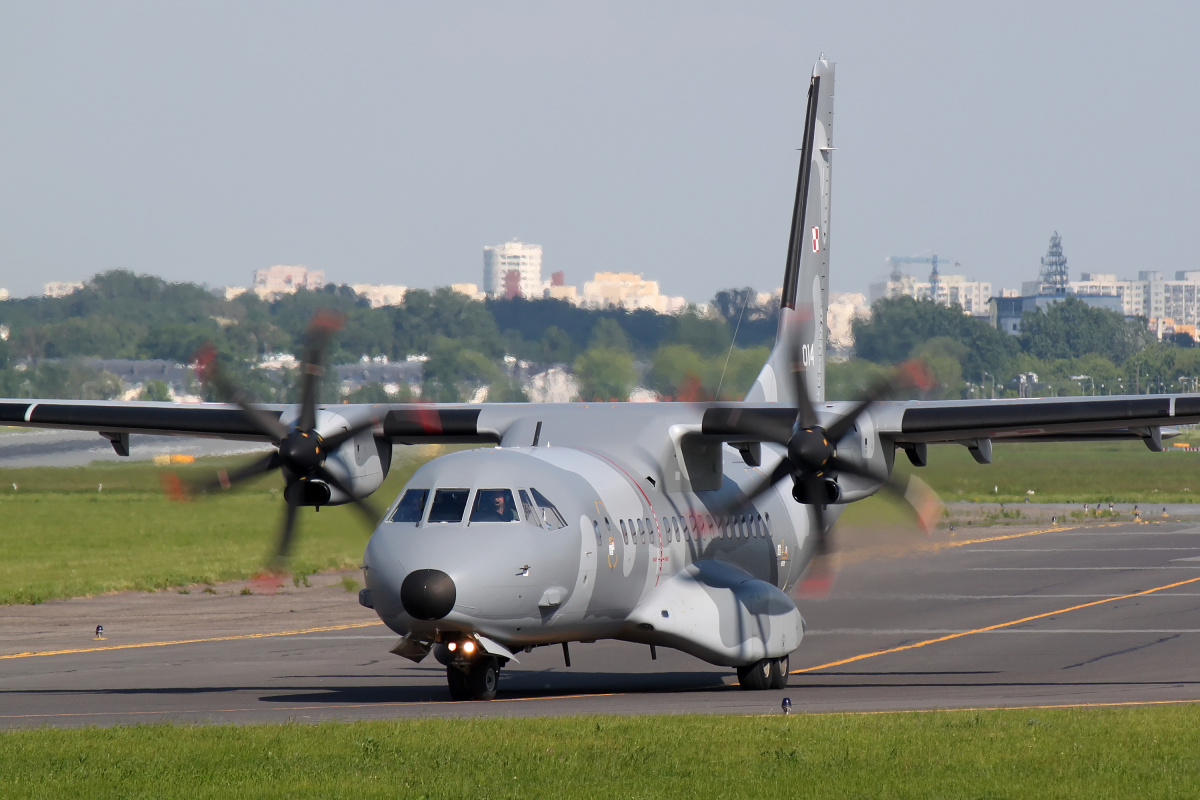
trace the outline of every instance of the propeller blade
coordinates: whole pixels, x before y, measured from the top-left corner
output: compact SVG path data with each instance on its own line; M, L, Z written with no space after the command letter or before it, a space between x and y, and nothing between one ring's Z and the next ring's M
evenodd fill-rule
M317 472L320 479L326 481L329 485L351 498L356 508L361 511L372 530L379 522L383 515L376 512L372 505L362 498L354 496L346 485L332 473L322 467Z
M280 466L280 460L277 452L272 452L245 466L229 472L223 469L218 471L217 475L213 478L205 481L192 482L185 485L185 492L191 495L202 494L217 490L228 490L248 479L261 475Z
M378 420L372 416L372 418L353 426L347 430L327 437L323 437L323 442L327 452L331 453L347 441L363 431L374 427L378 424Z
M232 385L218 367L216 349L211 344L203 346L197 353L194 361L195 369L202 382L212 387L224 402L239 407L243 413L261 432L277 442L284 438L288 432L287 428L280 422L278 416L258 407L252 403L248 394Z
M298 426L301 430L310 431L314 429L316 424L315 411L319 393L320 381L324 374L323 357L325 349L331 336L342 327L344 319L340 313L327 309L321 309L314 316L309 326L305 359L302 365L301 410Z
M836 567L826 520L826 509L824 504L812 503L814 522L814 554L795 590L796 596L807 599L825 599L831 593L836 575Z
M831 461L830 470L839 474L850 474L881 484L881 490L887 492L907 504L913 511L920 526L927 536L931 534L944 513L945 507L937 493L924 481L914 474L903 478L893 475L881 475L851 462L835 458Z
M819 421L809 393L807 383L806 368L803 362L802 354L799 343L793 339L789 362L794 394L797 404L797 420L801 428L810 428L816 426Z
M298 506L287 501L283 528L275 551L271 559L269 570L279 574L285 571L295 537Z
M932 533L945 511L945 506L938 495L925 481L913 474L906 479L890 478L884 485L885 489L898 496L912 508L923 531L928 535Z
M793 468L790 462L785 458L766 476L747 493L744 498L738 501L735 506L736 507L751 503L780 481L792 473ZM721 509L719 513L725 514L733 508Z
M926 363L920 360L914 359L903 363L890 374L874 382L857 402L826 430L830 440L837 442L852 428L861 414L872 404L901 388L918 388L926 392L933 384L933 377Z

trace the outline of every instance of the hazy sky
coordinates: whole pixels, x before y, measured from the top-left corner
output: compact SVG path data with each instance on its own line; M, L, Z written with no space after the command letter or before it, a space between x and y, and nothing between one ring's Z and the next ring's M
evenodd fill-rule
M1052 231L1060 231L1071 272L1199 269L1196 217L1200 211L1200 3L524 2L5 2L0 4L0 285L16 295L38 293L47 280L77 280L116 267L214 285L248 285L253 270L277 263L309 265L337 283L397 283L421 287L481 279L482 246L515 238L544 245L544 272L562 270L578 285L598 270L626 269L660 280L664 292L703 301L725 286L776 287L781 278L809 73L820 52L837 62L831 238L832 288L860 292L887 273L886 256L938 254L961 262L960 271L1001 288L1035 278Z

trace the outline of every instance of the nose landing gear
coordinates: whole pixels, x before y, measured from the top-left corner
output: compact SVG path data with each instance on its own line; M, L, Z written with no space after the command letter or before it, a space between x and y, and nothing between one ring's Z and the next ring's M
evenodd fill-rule
M491 700L495 698L498 686L501 663L498 657L487 655L480 655L462 667L451 665L447 665L447 679L452 700Z

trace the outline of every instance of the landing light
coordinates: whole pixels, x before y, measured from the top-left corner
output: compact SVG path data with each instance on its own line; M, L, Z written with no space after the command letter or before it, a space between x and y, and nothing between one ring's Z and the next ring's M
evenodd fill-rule
M470 655L474 652L476 647L474 641L469 641L464 642L462 646L463 652L468 655Z
M447 644L447 649L453 653L457 648L457 642L452 641Z

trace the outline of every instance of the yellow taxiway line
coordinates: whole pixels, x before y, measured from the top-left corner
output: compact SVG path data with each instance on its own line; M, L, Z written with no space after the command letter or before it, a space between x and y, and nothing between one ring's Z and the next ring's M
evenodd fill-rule
M315 627L285 631L243 634L215 637L112 645L84 648L25 652L13 654L0 655L0 660L11 659L72 654L187 644L216 642L277 637L343 630L382 625L381 621Z
M872 658L919 648L968 636L997 630L1032 621L1112 602L1144 596L1185 585L1200 582L1200 576L1133 593L1101 599L976 629L947 635L910 644L866 653L816 666L794 670L789 674L799 674L813 672Z

